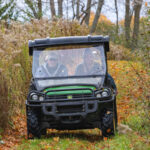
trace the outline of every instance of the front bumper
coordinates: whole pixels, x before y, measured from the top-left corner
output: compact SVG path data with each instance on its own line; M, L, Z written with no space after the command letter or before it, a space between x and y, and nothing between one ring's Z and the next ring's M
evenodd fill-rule
M48 118L54 118L54 121L63 124L78 124L90 118L87 117L91 114L98 114L99 119L100 118L99 114L100 115L104 108L112 109L113 106L114 96L109 99L105 100L101 100L97 98L93 99L83 100L76 100L72 101L70 100L62 101L57 102L59 101L52 102L51 100L44 101L42 102L38 102L28 101L26 99L26 104L27 108L34 109L41 111L42 117L42 115L47 117ZM96 117L97 116L93 117L96 118Z

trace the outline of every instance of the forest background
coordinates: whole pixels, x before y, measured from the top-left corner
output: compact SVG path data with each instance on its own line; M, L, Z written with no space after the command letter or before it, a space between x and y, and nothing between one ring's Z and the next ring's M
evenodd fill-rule
M124 149L148 149L150 146L150 141L149 137L150 131L150 89L150 31L150 2L146 0L83 0L25 0L20 1L14 0L0 0L0 84L0 149L10 149L15 145L20 145L15 149L24 149L24 147L34 149L39 141L33 141L29 144L26 140L25 100L26 98L31 77L31 67L32 61L28 54L28 40L32 40L36 38L55 37L65 36L84 35L92 34L93 35L110 35L110 51L108 55L109 63L109 71L115 80L118 88L118 102L117 100L119 124L126 124L132 129L132 133L118 134L115 138L100 140L97 136L91 137L91 135L98 131L91 131L87 134L83 132L83 138L80 134L80 131L72 132L65 132L65 139L62 138L62 134L56 131L49 131L49 135L46 140L41 140L40 148L47 149L64 147L64 149L87 149L86 145L89 145L89 149L96 149L100 148L107 149L111 147L115 149L119 145ZM59 147L55 147L56 142ZM65 147L66 146L65 141L69 147ZM75 143L78 143L77 148ZM86 141L85 139L90 139Z

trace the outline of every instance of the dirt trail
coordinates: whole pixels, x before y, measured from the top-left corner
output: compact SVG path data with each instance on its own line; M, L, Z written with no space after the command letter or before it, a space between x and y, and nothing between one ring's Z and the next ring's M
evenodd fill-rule
M113 77L114 78L118 88L117 104L118 112L118 122L121 123L121 122L126 120L126 119L130 114L134 116L134 109L135 111L133 100L133 95L134 97L135 95L137 99L139 95L140 97L140 92L139 90L137 94L137 90L135 88L136 86L133 81L135 78L133 80L133 76L135 76L135 74L127 61L109 61L109 67L110 73ZM18 116L14 118L13 122L14 126L12 129L8 129L5 131L5 135L3 135L3 138L4 144L0 144L0 150L16 149L14 148L18 145L19 145L27 138L26 133L26 119L25 115L21 114L18 114ZM83 139L89 139L90 143L93 139L93 143L98 141L102 138L99 133L98 135L97 132L96 135L94 133L98 130L89 130L85 132L73 131L74 132L62 131L64 132L58 131L53 131L49 130L48 135L46 139L50 138L51 141L51 138L54 142L58 142L62 136L62 140L61 138L62 141L64 137L63 135L67 135L66 139L70 139L70 135L72 136L73 140L77 137L79 141L77 141L77 144L80 140L80 136ZM135 63L132 64L139 70L139 73L141 69L142 70L139 64ZM29 145L30 145L30 141L26 141ZM83 144L87 141L83 141L82 145L86 146ZM42 138L41 143L43 140ZM75 144L74 144L72 145L77 145ZM50 145L48 146L53 146L51 145Z

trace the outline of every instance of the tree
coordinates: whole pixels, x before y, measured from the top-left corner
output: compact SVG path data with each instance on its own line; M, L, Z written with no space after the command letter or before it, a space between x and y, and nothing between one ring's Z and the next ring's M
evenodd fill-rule
M135 9L131 10L130 7L130 0L126 0L125 3L125 25L124 23L125 28L125 32L126 46L129 47L130 47L130 36L131 28L130 28L132 16L133 16L133 10Z
M7 3L2 0L0 0L0 20L6 20L10 19L11 20L16 20L18 16L18 12L19 11L15 10L16 5L15 0L11 0L7 2Z
M135 0L134 3L134 25L132 39L132 48L134 49L137 45L139 31L139 27L140 13L143 1L144 0Z
M42 8L42 0L25 0L25 4L27 4L28 8L25 10L22 9L23 12L27 14L28 17L32 18L41 19L43 15Z
M92 0L87 0L86 14L85 21L85 22L88 27L89 23L90 16L91 8L91 4Z
M77 0L76 13L76 19L79 20L80 18L79 14L80 12L80 0Z
M50 0L50 6L51 14L52 18L56 16L55 5L54 4L54 0Z
M75 0L73 0L71 1L72 5L72 9L73 15L72 19L74 20L75 16L76 18L75 7ZM68 0L67 1L67 20L68 18Z
M39 20L42 16L42 0L38 0L38 12Z
M61 19L63 15L63 0L58 0L58 15Z
M104 3L104 0L99 0L98 2L98 6L96 12L93 23L92 24L91 30L90 31L91 33L95 32L98 21L101 13L102 7Z
M117 0L113 0L115 1L115 5L116 15L116 33L118 36L118 31L119 27L118 22L118 9Z
M131 10L131 0L126 0L125 7L125 31L126 47L130 47L134 49L137 45L138 36L139 32L139 24L140 16L140 12L142 5L143 0L133 0L132 3L133 7ZM131 37L131 26L130 28L132 17L134 14L134 24L132 38Z

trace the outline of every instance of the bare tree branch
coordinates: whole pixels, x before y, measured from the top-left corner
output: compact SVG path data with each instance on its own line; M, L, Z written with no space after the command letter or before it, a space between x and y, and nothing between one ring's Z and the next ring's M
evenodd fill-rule
M118 9L117 0L113 0L115 1L115 5L116 15L116 34L118 35L119 24L118 23Z
M50 6L51 14L52 18L56 16L55 7L54 0L50 0Z
M31 10L33 13L35 18L38 19L38 15L33 5L33 2L30 0L25 0L25 2Z
M82 15L81 13L80 18L82 17L82 19L80 23L81 25L83 23L85 19L88 14L88 10L93 6L98 3L96 2L92 4L91 5L91 6L85 10L84 11L85 4L84 7L81 8ZM83 17L83 15L84 15L84 16Z
M96 28L100 15L104 2L104 0L99 0L98 2L98 6L96 12L92 26L90 31L91 33L95 32Z
M88 27L89 23L90 15L91 8L91 4L92 0L87 0L87 6L86 11L87 9L87 14L85 18L85 22Z

